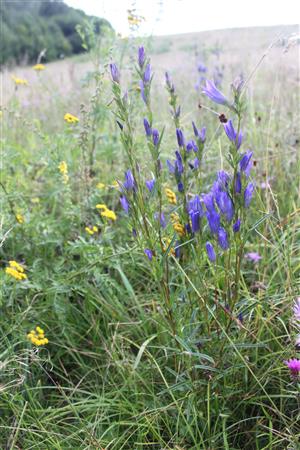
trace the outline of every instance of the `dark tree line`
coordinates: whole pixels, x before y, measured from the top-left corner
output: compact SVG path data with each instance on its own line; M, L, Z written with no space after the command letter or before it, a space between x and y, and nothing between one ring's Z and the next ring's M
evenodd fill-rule
M80 53L84 51L80 37L76 31L76 25L81 25L87 20L93 20L96 32L101 34L101 29L105 26L111 25L104 19L88 16L82 11L68 6L61 0L37 0L33 1L29 0L1 0L0 7L0 64L21 63L35 63L41 51L46 48L45 58L42 61L50 61L61 57Z

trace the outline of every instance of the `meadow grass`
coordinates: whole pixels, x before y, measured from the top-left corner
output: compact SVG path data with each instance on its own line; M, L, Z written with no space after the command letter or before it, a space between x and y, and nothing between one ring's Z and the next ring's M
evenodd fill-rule
M186 135L193 136L192 121L207 128L199 182L193 179L186 196L208 192L219 170L231 170L227 158L229 143L219 119L209 109L231 116L231 112L213 103L196 88L198 62L206 63L210 78L216 65L222 70L221 90L230 97L230 84L242 71L246 79L279 31L262 29L200 34L147 42L154 76L151 88L151 117L162 138L159 157L163 167L161 176L153 156L155 149L145 136L143 120L150 112L141 99L137 81L137 42L105 44L100 50L93 46L88 57L46 65L46 69L36 74L32 68L18 68L13 73L28 80L28 86L15 84L9 71L4 74L5 94L1 114L1 218L0 279L1 284L0 373L0 449L105 449L109 450L168 449L172 450L299 449L299 379L291 376L284 361L297 357L296 341L300 326L293 316L293 304L299 294L299 75L297 67L297 48L286 49L284 41L277 41L251 79L243 95L248 104L242 116L243 148L254 151L251 180L255 181L255 194L245 216L244 253L258 253L261 258L257 261L242 257L237 301L230 304L235 287L235 268L225 252L219 251L216 265L208 260L203 242L196 233L180 238L169 223L163 230L153 217L157 209L157 196L161 195L162 207L168 217L171 210L163 188L168 187L176 193L180 218L187 213L180 205L176 183L166 169L166 159L172 159L177 143L163 73L169 69L176 85L177 105L181 105L180 121ZM124 192L124 172L130 168L136 171L138 194L127 192L137 213L128 216L120 205L120 190ZM112 60L118 64L121 74L121 97L127 89L130 102L122 122L116 101L120 84L111 82L108 65ZM162 191L151 195L142 185L154 175L157 168ZM10 260L23 266L26 279L18 280L6 272ZM40 325L49 343L37 346L27 334ZM116 221L102 216L97 204L104 204L116 214ZM67 112L79 118L79 123L67 123L63 118ZM180 239L181 257L177 259L171 250ZM153 259L146 257L144 250L150 242ZM116 117L124 128L117 126Z

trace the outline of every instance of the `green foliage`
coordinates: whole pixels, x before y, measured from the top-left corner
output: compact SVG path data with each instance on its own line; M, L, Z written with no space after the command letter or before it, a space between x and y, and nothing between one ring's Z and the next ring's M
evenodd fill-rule
M76 31L76 25L84 26L86 21L92 22L96 34L102 34L104 28L111 28L109 23L103 19L88 16L82 11L72 8L60 1L43 0L38 0L34 2L14 1L5 0L1 2L0 10L1 28L1 64L16 63L32 63L36 62L39 55L42 50L46 49L45 57L45 61L50 61L61 57L80 53L84 51L80 37Z

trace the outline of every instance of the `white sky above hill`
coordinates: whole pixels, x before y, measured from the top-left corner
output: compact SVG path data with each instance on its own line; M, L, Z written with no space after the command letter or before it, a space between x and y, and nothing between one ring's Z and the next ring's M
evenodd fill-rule
M125 36L129 34L129 28L127 20L127 10L135 8L137 14L145 17L145 21L140 28L138 35L152 34L161 35L183 33L228 28L254 26L283 25L300 23L300 9L299 0L64 0L69 5L83 10L88 14L106 18L112 25L116 31Z

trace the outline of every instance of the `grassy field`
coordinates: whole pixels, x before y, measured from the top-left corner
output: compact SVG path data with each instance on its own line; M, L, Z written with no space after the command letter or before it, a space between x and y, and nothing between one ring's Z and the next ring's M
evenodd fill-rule
M297 26L225 30L155 38L144 40L103 41L99 47L89 36L90 53L79 57L47 64L41 72L27 66L2 71L1 129L0 344L0 449L213 450L298 450L300 443L299 410L300 337L299 260L300 241L299 200L299 47L287 39L297 31ZM218 88L230 101L217 104L203 94L201 76L218 81ZM243 131L242 145L225 135L222 114L232 120L237 133ZM138 46L144 45L154 76L145 82L146 62L138 68ZM213 193L214 224L219 220L218 231L212 231L208 193ZM112 81L108 63L116 62L122 77ZM144 118L159 132L159 143L155 133L145 135ZM206 139L193 134L192 120L198 129L206 126ZM169 71L176 88L167 90L164 72ZM247 83L236 87L235 96L230 84L239 76ZM252 166L242 167L241 157L251 155ZM291 358L299 362L299 370L286 365ZM198 152L189 151L187 141L197 143ZM168 170L167 159L177 167L175 174ZM65 113L74 115L74 124L64 120ZM181 142L176 129L184 130L185 144ZM143 77L145 93L143 102L139 79ZM207 241L213 246L215 256L207 250ZM145 182L155 179L155 185L146 187ZM240 218L242 226L234 228Z

